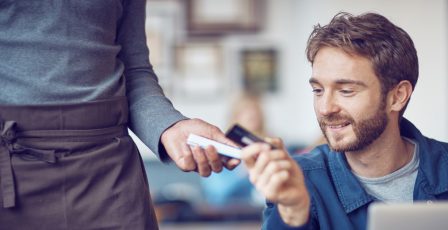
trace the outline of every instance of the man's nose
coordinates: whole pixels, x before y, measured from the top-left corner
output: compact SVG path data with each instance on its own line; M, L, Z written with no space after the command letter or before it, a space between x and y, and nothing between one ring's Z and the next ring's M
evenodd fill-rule
M326 116L339 112L340 108L337 101L330 93L327 93L323 95L317 100L316 106L318 107L316 109L320 116Z

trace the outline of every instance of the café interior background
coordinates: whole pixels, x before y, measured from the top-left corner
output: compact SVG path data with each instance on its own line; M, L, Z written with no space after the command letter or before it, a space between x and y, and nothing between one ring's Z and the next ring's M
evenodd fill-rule
M250 89L259 93L264 111L266 130L270 135L281 137L288 146L305 146L313 143L320 134L312 105L313 97L308 81L312 69L306 59L305 50L307 39L315 24L327 24L337 12L346 11L355 14L367 12L377 12L385 16L409 33L414 42L418 53L420 70L418 83L404 116L411 120L425 135L439 140L448 141L448 59L448 2L443 0L254 0L148 0L146 28L151 61L167 96L171 99L175 107L188 117L204 119L225 131L228 127L230 108L235 97L245 90ZM155 166L159 163L147 147L136 139L147 168L152 196L157 196L157 190L166 185L167 181L177 181ZM190 179L199 177L195 174L178 172L172 175L179 181L187 174ZM177 170L173 166L168 170Z
M266 126L269 134L280 137L288 144L295 145L311 144L320 134L312 104L312 93L308 81L312 70L306 59L305 52L306 42L315 24L327 24L338 11L345 11L355 14L371 11L381 13L408 32L413 40L418 53L420 70L418 83L404 116L413 121L422 132L432 138L448 141L448 18L448 1L444 0L311 0L147 0L147 30L151 61L167 96L171 99L175 107L188 117L204 119L225 131L228 127L229 112L232 101L244 88L243 51L258 51L273 54L268 61L275 65L270 82L276 88L264 90L261 94ZM144 156L151 158L153 154L144 146L138 143ZM188 7L199 15L188 20ZM260 12L250 14L252 5ZM253 16L257 22L250 21Z

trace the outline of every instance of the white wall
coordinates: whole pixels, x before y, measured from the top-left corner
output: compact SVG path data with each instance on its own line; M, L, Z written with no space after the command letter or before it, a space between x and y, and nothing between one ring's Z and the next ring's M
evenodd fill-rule
M267 0L266 28L257 35L242 35L227 37L220 41L226 49L226 76L229 80L227 87L227 93L218 99L204 102L198 101L186 101L181 98L172 98L174 105L187 116L199 117L217 125L222 129L226 129L229 104L233 96L239 87L236 55L239 48L247 46L274 46L279 49L280 91L275 94L265 95L264 102L268 129L273 135L282 137L287 143L310 143L320 134L312 106L312 93L307 81L311 73L311 69L305 57L305 48L307 39L315 23L327 24L334 15L341 10L356 14L371 11L381 13L409 33L415 44L418 53L420 65L420 76L416 89L406 112L405 116L415 123L425 135L448 142L448 70L447 66L448 40L448 6L446 0L362 0Z

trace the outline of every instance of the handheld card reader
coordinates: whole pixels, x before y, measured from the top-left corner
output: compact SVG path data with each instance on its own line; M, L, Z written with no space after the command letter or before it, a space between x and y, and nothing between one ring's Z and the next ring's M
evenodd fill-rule
M241 149L218 142L204 137L193 134L189 134L187 141L187 145L188 144L192 146L199 146L203 148L204 148L210 145L214 146L217 151L219 154L234 158L240 159L241 151Z
M187 144L193 146L199 146L204 148L210 145L214 146L219 154L234 158L241 159L240 154L241 156L241 149L239 148L228 145L194 134L190 134L187 140ZM226 133L226 137L233 141L242 147L244 147L253 143L258 142L267 143L262 139L253 134L236 123L235 125L230 128ZM272 150L276 148L271 145Z

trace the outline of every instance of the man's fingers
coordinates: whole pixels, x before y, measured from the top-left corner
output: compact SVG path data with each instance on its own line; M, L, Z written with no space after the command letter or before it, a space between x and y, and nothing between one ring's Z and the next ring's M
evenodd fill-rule
M270 137L265 137L264 140L265 141L270 144L274 146L274 147L278 149L282 149L284 148L284 144L282 140L280 138Z
M253 184L257 184L259 180L259 177L262 176L266 166L269 164L269 160L270 160L268 156L262 152L258 157L256 161L254 166L250 169L250 180Z
M277 174L282 171L286 171L290 170L291 166L290 162L286 160L277 160L279 161L273 160L275 161L269 161L260 173L257 181L255 181L256 186L262 188L266 186L270 181Z
M278 192L281 188L284 183L290 179L291 175L289 171L285 170L281 170L271 176L266 186L267 189L264 192L266 199L276 202L278 198Z
M270 150L270 146L268 144L262 143L254 143L242 149L241 158L249 169L253 167L254 166L260 152L264 151L268 151Z
M267 183L270 175L274 173L277 161L282 160L281 167L285 164L283 161L286 161L287 153L279 149L272 150L268 144L256 143L243 149L242 158L246 166L250 172L250 181L257 187L261 187ZM266 172L266 167L271 164L270 171Z

